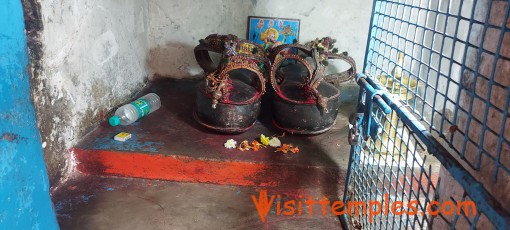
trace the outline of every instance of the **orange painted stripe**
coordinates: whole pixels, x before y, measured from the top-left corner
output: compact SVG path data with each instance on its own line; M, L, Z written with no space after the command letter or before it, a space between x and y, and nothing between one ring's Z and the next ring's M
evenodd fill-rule
M266 162L259 163L232 161L222 161L207 159L197 159L185 156L171 155L164 155L136 152L120 152L105 150L97 150L73 149L78 162L78 170L84 173L102 175L112 175L116 176L166 180L188 182L200 182L204 183L264 186L276 186L284 184L289 185L316 185L332 183L339 183L340 176L339 169L334 168L314 167L291 165L279 165Z

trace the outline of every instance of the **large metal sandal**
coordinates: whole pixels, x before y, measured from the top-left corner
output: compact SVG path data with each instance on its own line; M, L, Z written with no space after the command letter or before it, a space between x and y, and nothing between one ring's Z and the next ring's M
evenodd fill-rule
M210 35L205 39L200 41L200 43L195 49L195 56L199 64L204 70L206 76L204 80L198 84L198 88L196 96L196 105L194 114L195 118L201 125L214 130L225 133L240 133L248 130L253 126L260 112L261 102L261 97L265 92L265 83L264 74L268 65L265 56L263 48L256 44L240 39L233 35ZM214 68L213 63L209 55L209 51L221 53L223 58L217 68Z
M356 72L355 61L345 53L339 55L333 47L334 40L328 37L311 42L304 45L296 44L278 46L271 50L269 59L272 61L270 76L271 85L275 91L275 96L273 106L273 122L276 127L287 132L298 134L319 134L327 131L334 125L338 112L340 91L331 83L337 83L347 81L353 78ZM329 63L332 59L337 59L345 61L352 67L344 72L331 74L325 76L324 74Z

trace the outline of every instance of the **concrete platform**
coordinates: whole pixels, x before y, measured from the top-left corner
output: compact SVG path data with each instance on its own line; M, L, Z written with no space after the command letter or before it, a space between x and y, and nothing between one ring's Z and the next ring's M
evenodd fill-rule
M343 103L335 125L329 132L315 136L302 136L287 134L281 140L299 147L301 151L297 154L287 153L277 153L268 148L255 152L224 149L223 144L227 139L233 138L238 141L257 139L261 134L270 135L282 135L280 131L276 130L271 123L270 116L271 105L270 100L263 101L263 113L253 129L245 133L237 135L224 135L213 132L202 127L194 120L192 115L197 81L187 80L163 80L153 82L144 92L154 92L161 96L163 108L129 126L110 127L106 122L92 132L73 150L78 160L78 170L86 174L107 175L188 182L201 182L219 184L264 186L321 187L326 190L339 191L343 187L348 161L350 147L347 142L347 118L354 108L353 104ZM124 143L113 140L113 136L120 132L129 132L134 136Z
M96 176L78 176L61 185L51 194L61 229L130 229L134 230L171 229L341 229L339 219L328 211L327 215L322 215L321 205L314 205L312 216L305 205L301 215L285 216L276 214L276 201L284 202L290 199L296 200L300 194L304 197L312 196L314 200L326 195L318 188L292 190L279 188L264 188L249 186L239 186L187 183L179 183L166 181ZM280 199L275 199L264 224L260 218L251 196L255 195L258 199L260 189L267 189L268 195L281 195Z

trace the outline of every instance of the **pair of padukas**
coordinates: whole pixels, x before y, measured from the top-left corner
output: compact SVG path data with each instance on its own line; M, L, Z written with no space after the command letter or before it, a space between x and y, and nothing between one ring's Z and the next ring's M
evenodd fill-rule
M340 105L340 91L333 84L348 81L353 78L356 73L355 61L345 52L340 54L334 46L335 40L327 37L309 42L303 45L296 42L278 46L265 50L259 45L232 35L220 35L214 34L200 40L200 45L195 47L194 51L197 62L204 70L206 79L198 85L194 115L196 120L205 127L224 133L240 133L248 130L253 127L261 111L261 107L268 108L274 126L286 132L298 134L319 134L327 131L334 125ZM344 61L351 65L349 69L343 72L326 75L329 62L336 59ZM221 53L221 59L218 64L214 65L209 52ZM262 106L262 102L271 104L271 106ZM263 94L268 99L262 101Z

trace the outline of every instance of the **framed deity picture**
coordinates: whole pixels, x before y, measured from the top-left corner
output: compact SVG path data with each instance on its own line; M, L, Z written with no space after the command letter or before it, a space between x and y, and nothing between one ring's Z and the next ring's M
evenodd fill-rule
M261 45L267 50L268 48L283 44L292 44L294 40L299 40L300 20L298 19L276 18L264 17L252 16L248 16L248 25L247 36L248 40L252 41Z

